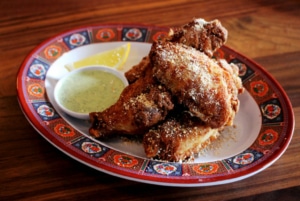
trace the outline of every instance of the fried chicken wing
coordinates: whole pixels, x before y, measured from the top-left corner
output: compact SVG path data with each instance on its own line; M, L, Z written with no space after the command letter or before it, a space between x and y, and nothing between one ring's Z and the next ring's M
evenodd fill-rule
M218 49L224 44L225 44L227 40L228 34L227 30L223 27L219 20L215 20L208 22L203 19L199 18L200 19L195 19L187 24L181 27L174 29L170 29L168 37L161 39L163 43L164 42L180 43L185 45L190 46L204 53L210 57L212 57L214 52ZM126 78L128 79L129 83L133 83L135 81L140 77L144 75L147 67L150 67L150 61L148 55L142 59L140 63L134 66L128 71L125 74Z
M208 22L203 19L199 18L200 19L195 19L182 27L173 30L171 29L168 37L165 41L180 43L185 45L190 46L204 53L210 57L212 57L214 52L222 46L226 42L228 35L227 31L221 24L219 20L215 20Z
M105 138L115 134L123 134L134 135L143 134L152 126L165 119L165 118L168 113L174 106L170 92L152 76L151 69L149 68L144 77L129 85L124 89L118 101L110 107L102 112L96 112L90 113L90 118L92 125L89 131L92 136L99 138Z
M172 92L172 95L176 97L179 103L187 106L192 113L213 128L219 128L228 125L232 125L232 122L239 105L238 94L241 83L236 84L237 79L232 79L235 75L233 70L229 71L225 67L220 66L218 62L210 58L203 53L191 47L178 43L165 42L163 43L157 43L153 44L149 56L153 66L153 75Z
M183 112L182 114L175 117L171 117L162 124L146 133L143 138L143 144L145 152L147 157L162 160L173 161L175 162L189 160L193 160L194 156L202 150L214 140L219 136L219 129L213 129L205 124L198 118L193 116L187 112Z

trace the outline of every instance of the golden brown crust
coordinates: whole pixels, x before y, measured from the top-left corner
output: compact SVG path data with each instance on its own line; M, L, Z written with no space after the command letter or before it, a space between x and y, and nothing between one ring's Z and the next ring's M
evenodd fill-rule
M107 109L102 112L96 112L90 113L90 118L92 125L89 131L92 136L99 138L106 138L112 135L118 134L120 133L130 135L136 135L143 134L152 126L165 119L165 118L168 113L174 106L170 92L161 84L154 79L149 68L144 78L140 79L125 88L117 102Z
M201 52L193 48L177 43L164 42L154 44L150 52L150 59L153 64L153 73L158 80L168 88L181 104L186 105L192 113L213 128L217 128L232 124L232 121L236 112L238 101L238 91L231 74L217 63L217 62Z
M172 30L171 31L167 40L167 41L179 43L192 47L204 53L210 57L212 57L213 53L223 45L227 41L228 34L227 30L222 26L219 20L215 20L207 22L203 19L195 19L182 27Z
M163 124L159 125L157 129L152 129L144 135L143 142L144 149L147 157L162 160L173 161L177 162L179 161L192 160L195 154L199 153L203 149L212 141L216 139L219 134L219 129L213 129L205 124L197 118L192 116L189 113L185 112L181 115L176 118L172 117L166 120Z
M151 68L150 63L150 61L148 56L145 56L138 64L133 66L130 70L125 73L125 76L130 84L134 82L141 77L143 77L144 76L147 69L147 68Z
M164 42L180 43L194 48L204 53L210 57L212 57L214 52L218 49L224 44L226 43L228 34L227 30L222 26L219 20L215 20L207 22L203 19L195 19L184 26L174 29L170 29L169 36L161 39ZM134 66L128 71L125 74L126 78L128 79L129 83L132 83L138 79L138 78L143 76L146 68L150 67L150 61L148 55L140 61L140 63Z

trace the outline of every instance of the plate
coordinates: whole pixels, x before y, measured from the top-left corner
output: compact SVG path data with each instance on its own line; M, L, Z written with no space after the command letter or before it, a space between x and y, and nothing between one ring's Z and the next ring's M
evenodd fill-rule
M215 56L226 59L229 63L235 63L239 68L239 75L247 92L239 96L241 107L235 119L233 127L229 127L222 133L222 137L202 153L192 162L175 163L153 160L146 158L141 143L120 140L99 141L88 135L89 122L73 118L62 112L54 102L53 91L57 81L67 73L63 65L93 54L119 46L127 42L131 42L131 50L122 72L126 72L148 54L152 42L168 34L168 28L162 27L132 24L110 24L88 26L70 30L55 36L45 41L38 46L26 57L19 70L17 77L17 85L18 99L24 114L33 127L49 142L64 153L84 164L103 172L122 178L150 184L187 187L192 186L207 186L224 184L241 180L256 174L273 164L286 150L292 138L294 127L294 116L291 104L285 92L275 79L258 64L228 47L224 46L217 52Z

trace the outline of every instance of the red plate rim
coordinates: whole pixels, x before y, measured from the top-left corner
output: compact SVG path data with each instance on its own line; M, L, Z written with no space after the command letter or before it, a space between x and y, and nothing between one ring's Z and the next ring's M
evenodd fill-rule
M72 33L95 28L102 27L102 28L117 27L121 28L125 27L132 27L150 29L150 30L155 29L163 31L166 31L170 28L152 25L119 23L112 23L110 24L98 24L87 26L83 26L60 33L46 40L33 49L26 57L22 63L17 75L17 93L20 106L25 116L31 124L47 141L60 150L74 159L91 167L106 173L126 179L147 183L170 186L205 186L229 183L252 176L273 164L286 150L292 138L294 130L295 122L293 110L291 103L286 93L279 83L261 66L257 63L241 54L226 46L223 46L222 49L227 52L238 57L244 63L250 66L256 72L268 79L276 89L280 97L278 97L284 105L281 106L285 108L285 117L288 121L283 123L287 124L285 127L286 129L284 139L280 145L280 149L275 150L267 159L260 163L244 170L236 173L205 178L194 176L190 177L182 176L175 176L161 177L160 175L150 174L143 174L139 172L125 171L124 168L113 167L105 164L93 159L87 155L81 154L74 148L67 147L65 143L52 135L49 131L41 122L37 120L37 115L32 112L32 107L30 107L26 96L24 93L24 83L26 78L23 76L29 62L36 56L38 52L57 39Z

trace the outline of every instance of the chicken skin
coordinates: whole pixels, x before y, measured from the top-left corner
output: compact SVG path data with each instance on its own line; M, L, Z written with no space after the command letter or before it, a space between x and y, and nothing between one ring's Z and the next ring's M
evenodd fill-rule
M151 66L150 61L148 55L144 57L143 58L138 64L133 66L130 70L125 73L125 76L130 84L134 82L141 77L143 77L144 76L147 69L152 67Z
M168 37L162 39L162 42L167 42L178 43L183 44L187 46L190 46L204 53L210 57L212 57L213 53L218 49L224 44L225 44L227 40L228 34L227 30L223 27L219 20L215 20L208 22L203 19L195 19L184 26L174 29L170 29ZM140 77L143 76L147 68L151 67L149 57L145 56L140 62L140 63L134 66L128 71L125 73L126 79L127 77L129 83L133 83L135 81Z
M113 135L118 134L136 135L143 134L152 126L165 119L165 118L169 111L173 109L174 106L170 92L165 87L165 86L157 82L153 76L150 67L144 77L129 85L123 90L118 101L110 107L102 112L94 112L90 113L90 118L92 125L89 131L91 135L97 138L106 138Z
M219 20L215 20L208 22L203 19L199 18L200 19L195 19L187 24L179 28L170 30L169 37L165 40L174 43L179 43L188 46L192 47L200 51L205 53L207 56L212 57L214 52L222 46L227 41L228 33L226 29L222 26Z
M188 107L189 111L194 115L213 128L218 128L229 125L232 125L233 119L239 107L239 101L237 96L239 92L239 87L242 87L241 82L235 83L238 79L234 79L231 77L238 77L238 75L233 73L238 71L227 70L216 61L210 58L205 54L191 47L178 43L165 42L161 43L159 42L152 45L152 48L149 54L150 60L153 66L153 73L156 78L169 89L174 97L176 97L179 104L183 104Z
M150 129L143 137L143 146L147 157L162 160L173 161L177 162L180 161L193 160L194 155L198 153L210 144L214 140L218 137L220 133L218 129L213 129L205 124L198 118L194 116L187 112L183 112L176 115L168 118L161 124L157 126L157 128Z

